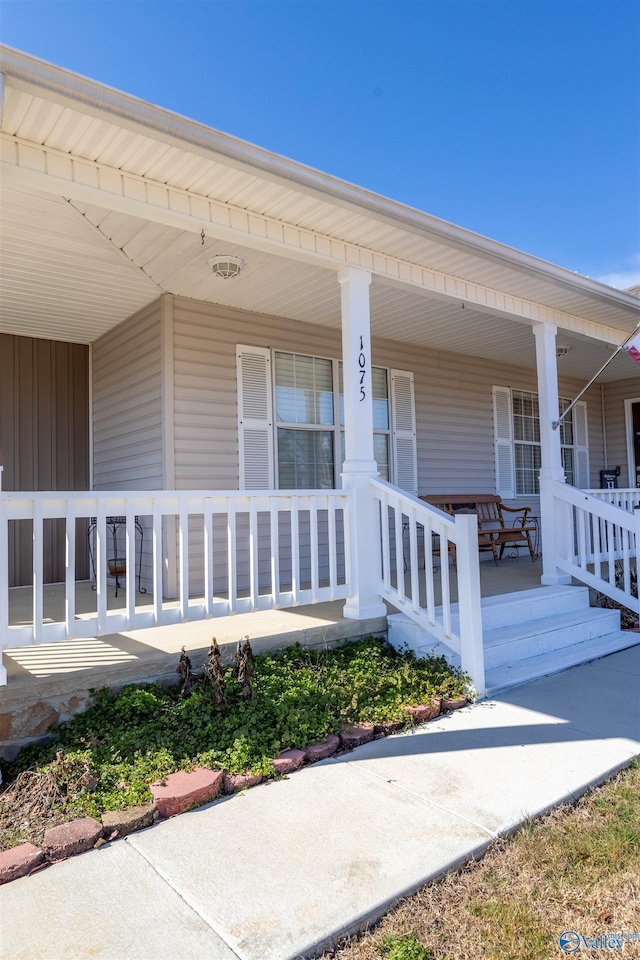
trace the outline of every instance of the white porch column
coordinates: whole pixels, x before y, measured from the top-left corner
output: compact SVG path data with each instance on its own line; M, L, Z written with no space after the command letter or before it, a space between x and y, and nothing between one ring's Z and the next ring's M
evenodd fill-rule
M351 592L343 611L345 618L362 620L386 615L386 607L378 593L379 563L380 550L378 508L369 479L379 474L374 457L369 292L371 276L368 272L355 268L347 268L338 274L341 292L345 436L345 459L342 472L343 488L354 493L350 505L350 520Z
M553 424L559 417L559 398L557 372L556 339L557 327L549 323L538 323L533 326L536 345L541 451L540 500L543 571L541 582L545 585L565 584L571 582L571 577L556 567L554 559L557 555L567 556L569 532L568 518L565 511L556 510L552 489L553 481L566 482L561 456L560 428L553 429Z

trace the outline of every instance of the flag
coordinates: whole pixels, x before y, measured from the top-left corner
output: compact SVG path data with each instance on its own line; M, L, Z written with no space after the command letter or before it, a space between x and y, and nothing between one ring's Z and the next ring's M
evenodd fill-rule
M640 365L640 331L625 346L625 348L631 357Z

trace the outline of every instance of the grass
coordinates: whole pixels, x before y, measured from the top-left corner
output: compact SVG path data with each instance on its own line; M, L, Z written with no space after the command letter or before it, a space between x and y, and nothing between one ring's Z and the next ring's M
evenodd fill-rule
M473 862L460 871L426 887L388 914L376 928L327 955L335 960L472 960L547 960L563 956L557 939L565 931L575 931L586 938L607 933L640 933L640 763L636 762L609 782L585 795L573 807L560 807L538 821L526 823L514 836L494 842L481 862ZM624 956L640 956L640 941L627 941L622 951ZM598 955L582 946L579 954Z
M321 652L294 646L278 654L256 656L253 700L242 700L242 689L227 666L222 684L227 706L215 707L211 687L203 676L195 681L190 697L181 698L178 686L167 688L157 685L130 686L117 693L100 691L87 711L52 729L49 743L25 747L11 765L3 764L3 778L10 788L0 796L0 850L25 841L41 843L45 827L79 816L99 816L106 810L124 809L152 799L149 784L177 770L203 766L238 773L248 770L272 774L271 759L291 747L303 748L338 731L342 723L409 721L406 706L427 703L434 696L454 696L465 691L468 678L448 667L443 658L416 659L410 654L399 654L384 641L371 638Z

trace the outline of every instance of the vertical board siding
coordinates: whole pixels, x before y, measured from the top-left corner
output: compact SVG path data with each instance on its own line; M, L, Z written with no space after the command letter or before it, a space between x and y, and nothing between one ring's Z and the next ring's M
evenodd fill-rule
M160 299L119 325L93 344L93 461L95 490L158 490L163 488L163 446ZM144 552L142 566L142 585L151 590L152 518L139 517L144 532ZM117 547L118 555L124 556L124 529L120 529Z
M0 334L0 465L4 466L3 487L7 491L60 490L86 490L89 484L89 448L88 349L86 345ZM10 524L9 582L11 586L29 585L32 581L32 531L30 521L17 521ZM44 582L61 582L65 577L65 538L63 522L47 520L44 525ZM76 540L76 575L80 580L87 576L86 536L79 529Z
M629 478L627 440L625 417L625 400L640 397L640 375L626 380L606 384L604 390L607 449L607 460L609 468L620 466L621 473L618 479L619 487L624 488L629 486L633 481ZM593 486L600 487L599 476Z

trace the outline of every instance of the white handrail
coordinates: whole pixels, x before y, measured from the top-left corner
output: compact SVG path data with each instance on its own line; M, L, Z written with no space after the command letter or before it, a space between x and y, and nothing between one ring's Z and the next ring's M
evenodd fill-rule
M453 517L382 480L372 478L370 482L379 505L380 531L380 562L379 589L381 595L435 638L460 655L462 668L471 678L478 693L485 693L484 653L481 613L477 517L472 514ZM450 554L456 558L453 574L457 579L458 606L452 603L449 560ZM435 606L436 576L440 579L441 605ZM434 573L433 559L434 549L440 552L440 565ZM419 563L419 544L423 542L424 566Z
M236 492L232 491L139 491L3 492L0 496L0 648L79 638L238 613L348 598L351 587L348 581L347 532L350 495L347 491L295 491ZM11 624L9 571L10 525L30 521L33 531L33 617L31 623ZM64 618L51 622L46 615L44 595L45 527L49 520L58 520L64 525L65 577L61 586L65 595ZM92 521L91 545L96 599L95 614L79 615L76 608L76 555ZM120 586L126 590L125 606L114 606L108 566L114 553L126 563ZM167 557L176 554L178 597L165 598L163 586ZM149 593L146 602L135 589L141 586ZM119 518L115 533L109 525L109 518ZM168 547L175 534L177 550Z
M640 513L638 491L626 490L581 491L569 485L553 481L545 481L551 484L559 526L563 515L569 519L569 534L562 552L554 558L555 566L635 612L640 613L640 599L632 593L631 582L640 534ZM611 501L614 494L619 494L624 507Z
M640 488L615 488L611 489L592 489L583 491L596 499L604 501L628 511L632 511L640 502Z

